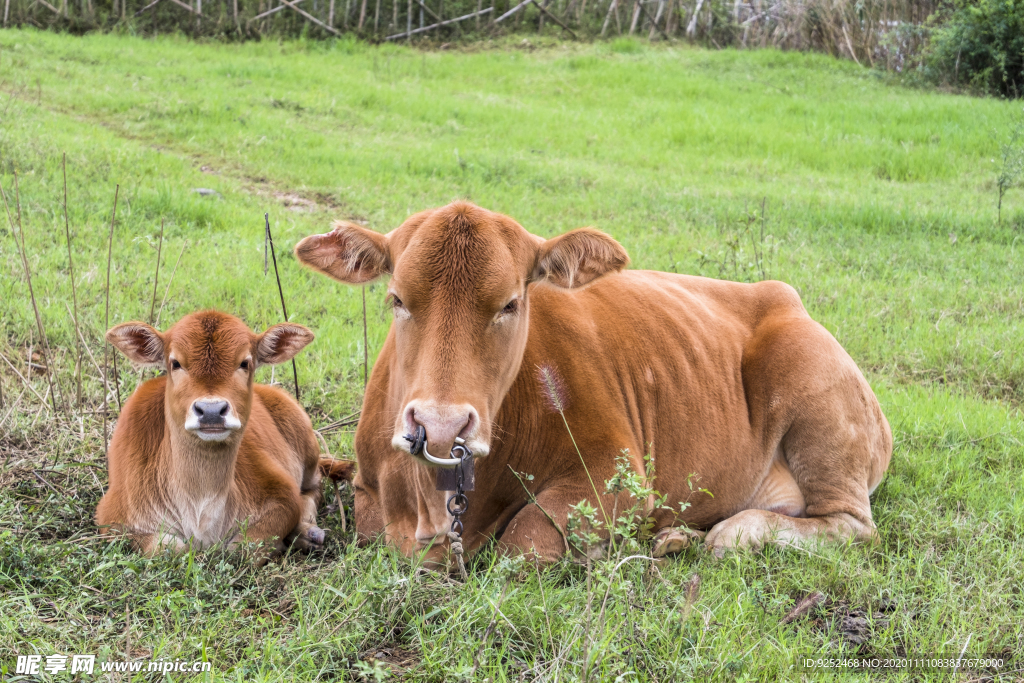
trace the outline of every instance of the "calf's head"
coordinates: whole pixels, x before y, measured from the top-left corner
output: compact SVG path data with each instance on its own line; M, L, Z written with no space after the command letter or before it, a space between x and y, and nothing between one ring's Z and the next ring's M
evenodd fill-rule
M186 316L163 334L146 323L131 322L118 325L107 332L106 339L138 366L165 370L167 375L165 409L172 429L177 435L212 447L237 445L249 417L252 404L254 373L259 365L281 363L292 358L314 338L306 327L289 323L274 325L261 334L255 334L238 318L215 311L203 311Z
M529 285L542 282L561 288L578 288L609 272L620 270L629 262L625 251L613 238L587 227L547 240L529 233L512 219L461 201L442 208L416 214L385 236L350 223L337 223L330 233L306 237L294 249L300 262L341 282L360 285L390 273L389 297L395 313L392 328L397 358L390 369L396 404L392 447L409 452L409 444L404 435L424 426L431 455L446 458L456 439L462 437L473 454L482 457L490 452L493 420L520 367L529 331Z

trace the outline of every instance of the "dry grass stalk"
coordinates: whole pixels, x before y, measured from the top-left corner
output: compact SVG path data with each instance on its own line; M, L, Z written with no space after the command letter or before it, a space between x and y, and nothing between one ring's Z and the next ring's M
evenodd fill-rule
M82 411L82 387L81 376L82 352L77 340L80 336L77 297L77 290L74 272L67 203L66 154L62 154L62 163L64 186L64 201L65 227L69 269L73 299L73 322L76 333L76 339L74 343L77 353L76 369L75 374L78 411Z
M49 388L52 407L55 415L57 413L56 396L50 370L48 347L46 340L45 330L35 297L26 252L24 234L21 217L20 196L17 171L14 172L17 213L17 230L11 215L8 201L2 187L0 187L0 195L2 195L12 232L18 245L25 274L36 321L37 329L43 341L43 346L39 349L43 355L43 363ZM31 362L31 353L29 353L29 362Z
M27 390L28 389L23 389L21 393L11 406L9 410L0 419L0 428L4 427L3 426L12 415L19 405ZM5 452L4 457L4 462L6 462L8 456Z
M484 633L479 646L473 658L473 665L469 677L471 680L476 673L480 665L480 658L484 650L486 649L497 624L497 618L501 608L512 580L510 580L505 583L497 601L494 604L492 615L491 619Z
M164 237L164 230L165 224L164 219L161 219L161 231L158 246L158 251L155 268L154 284L149 315L147 319L151 325L154 323L154 317L155 302L157 291L159 277L162 249L162 245Z
M97 378L102 378L104 374L95 358L92 354L80 330L77 330L80 342L93 364L93 366L97 372ZM70 307L68 309L69 315L71 315Z
M362 315L364 350L364 393L366 388L368 380L368 339L367 322L366 299L366 287L365 284L362 288Z
M108 251L107 270L105 290L105 320L104 331L109 330L109 297L110 269L112 257L112 246L117 204L119 193L119 183L115 188L115 194L108 243ZM106 455L108 451L108 403L110 391L108 377L108 344L104 338L103 380L105 393L103 404L103 417L104 451ZM118 407L120 412L119 390L118 393Z
M158 328L162 311L166 302L169 291L174 279L181 258L188 245L188 241L185 240L177 258L170 277L167 284L164 295L162 299L161 305L157 312L153 325Z
M684 623L689 617L698 599L699 600L701 579L700 575L695 573L688 582L684 590L684 602L681 613L681 619Z
M265 242L269 244L269 248L275 273L276 280L285 323L289 321L286 305L280 278L269 220L269 214L265 212ZM293 374L296 400L300 400L300 389L297 374L297 366L294 357L291 362L293 369Z
M805 615L819 605L825 600L825 596L822 592L814 591L803 598L798 604L794 606L786 616L782 619L781 624L787 624Z
M338 481L332 480L335 504L339 517L341 532L343 535L347 533L346 513L344 503L341 496L341 491L345 483ZM336 459L330 452L326 440L318 430L313 430L321 446L321 457L335 461Z
M338 420L316 430L319 434L323 434L357 424L360 418L360 411L356 411Z
M4 355L0 352L0 358L10 367L25 386L29 390L38 398L44 408L48 407L47 399L42 396L33 388L29 379L22 375L14 364Z

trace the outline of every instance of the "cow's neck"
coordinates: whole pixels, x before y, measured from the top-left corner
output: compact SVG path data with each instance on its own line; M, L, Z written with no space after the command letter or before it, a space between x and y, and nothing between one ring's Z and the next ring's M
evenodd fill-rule
M173 479L183 487L183 491L198 497L209 497L217 495L225 495L230 491L234 478L234 470L239 448L238 440L232 446L225 446L218 443L212 448L201 442L197 445L195 437L187 433L183 434L172 428L170 436L170 456L169 471L174 474Z
M203 543L215 542L221 538L234 520L233 504L234 474L240 440L235 439L233 445L211 444L200 442L182 429L174 427L168 420L167 442L169 446L164 452L165 498L173 510L178 531L187 538L191 537Z

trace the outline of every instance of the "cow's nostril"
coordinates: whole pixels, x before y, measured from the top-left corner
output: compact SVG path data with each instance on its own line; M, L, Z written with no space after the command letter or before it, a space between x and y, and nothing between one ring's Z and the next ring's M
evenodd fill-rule
M446 458L449 451L460 437L468 441L474 436L479 424L479 419L474 408L468 404L439 404L432 402L414 400L407 404L400 428L402 432L395 435L394 447L406 449L415 456L421 453L424 446L428 447L430 455L439 458Z
M230 409L230 404L226 401L196 401L193 405L193 410L198 417L201 425L224 425Z

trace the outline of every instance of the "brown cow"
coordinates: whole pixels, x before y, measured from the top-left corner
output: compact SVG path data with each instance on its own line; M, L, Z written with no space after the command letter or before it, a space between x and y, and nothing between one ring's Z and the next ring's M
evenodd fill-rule
M294 356L314 338L307 328L289 323L275 325L256 335L238 318L215 311L203 311L185 317L163 334L145 323L131 322L113 327L105 338L139 366L166 370L166 374L142 383L124 405L108 451L110 488L97 506L96 523L130 535L139 549L148 554L164 549L204 548L222 542L229 545L242 539L271 541L274 554L291 544L303 550L321 546L325 533L316 526L316 511L320 496L320 471L347 467L342 462L322 461L309 418L297 402L281 389L253 383L258 365L283 363Z
M582 500L598 501L560 415L547 406L537 369L553 375L568 424L597 486L614 475L614 459L624 448L641 474L646 451L657 457L656 487L674 505L689 498L692 505L682 515L656 510L656 555L676 551L687 541L674 525L710 530L704 542L719 555L730 547L760 547L764 542L805 543L821 537L870 541L876 535L868 499L889 464L892 442L889 426L860 370L832 336L808 316L794 288L779 282L745 284L650 271L621 271L629 261L625 250L608 235L586 227L548 240L532 235L511 219L463 202L416 214L385 236L345 222L327 234L306 237L294 250L301 262L342 282L360 284L389 273L394 320L370 379L357 433L356 526L364 538L383 533L408 556L432 547L426 559L439 561L450 518L445 508L447 493L435 491L434 474L403 437L423 425L432 456L445 457L459 436L477 458L475 491L470 494L463 539L469 552L494 536L505 549L552 560L564 552L564 540L547 515L564 528L570 506ZM714 496L691 496L688 478L693 473ZM531 474L532 505L511 470Z

